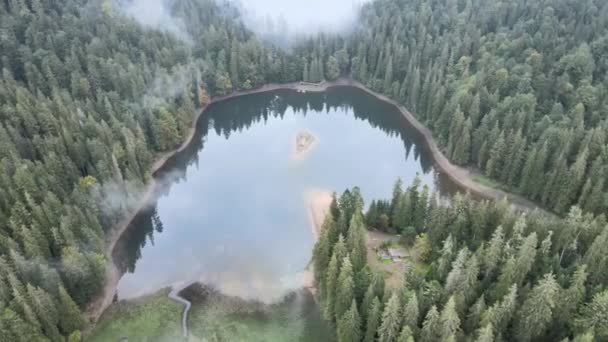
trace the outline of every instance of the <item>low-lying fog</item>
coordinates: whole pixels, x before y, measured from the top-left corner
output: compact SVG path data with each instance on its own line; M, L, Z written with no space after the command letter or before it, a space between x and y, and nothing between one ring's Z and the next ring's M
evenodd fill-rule
M308 0L304 1L298 0L233 0L245 9L245 18L251 29L259 33L285 36L315 33L321 30L333 32L347 30L351 27L355 20L359 9L366 0Z
M287 44L295 37L311 35L320 32L343 32L352 28L356 19L360 6L369 0L275 0L215 0L219 3L228 2L240 8L243 19L247 26L264 38L272 40L280 44ZM193 38L189 36L182 20L172 15L170 10L172 1L180 0L111 0L119 11L126 15L130 16L145 26L168 31L185 41L191 43Z

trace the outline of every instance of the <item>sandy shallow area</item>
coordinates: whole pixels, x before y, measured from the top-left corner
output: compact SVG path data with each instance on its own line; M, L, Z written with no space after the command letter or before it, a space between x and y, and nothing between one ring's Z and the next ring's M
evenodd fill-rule
M309 216L309 221L310 219L312 233L314 237L315 242L317 241L320 235L323 223L328 212L332 201L332 192L324 190L311 190L305 194L306 201L308 206Z
M332 201L332 193L325 190L311 190L305 193L305 201L308 208L308 214L311 227L311 231L313 235L315 244L320 235L323 223L328 212ZM303 287L307 288L313 295L316 295L316 291L312 261L303 273Z

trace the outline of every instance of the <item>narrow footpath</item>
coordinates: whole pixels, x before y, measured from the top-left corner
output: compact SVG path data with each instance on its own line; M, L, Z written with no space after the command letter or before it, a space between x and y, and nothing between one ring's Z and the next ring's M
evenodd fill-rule
M183 290L193 284L190 283L181 283L183 284L173 285L168 297L173 300L184 305L184 310L182 316L182 334L184 338L188 338L188 329L187 324L188 314L191 307L191 302L184 298L178 294Z

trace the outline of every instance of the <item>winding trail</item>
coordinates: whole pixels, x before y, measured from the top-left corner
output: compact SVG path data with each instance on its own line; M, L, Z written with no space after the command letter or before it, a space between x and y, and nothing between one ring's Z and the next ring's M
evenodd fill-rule
M188 314L191 307L191 302L180 296L179 292L193 284L191 283L181 283L183 284L173 285L171 290L168 295L169 298L175 301L184 305L185 307L182 316L182 334L184 338L188 338L188 329L187 324Z
M268 84L255 89L235 92L228 95L214 97L209 104L200 109L189 130L187 137L179 147L172 151L159 155L150 170L151 176L146 189L135 207L116 224L107 236L105 253L106 263L106 279L102 293L93 299L87 307L85 315L92 324L84 333L90 332L107 307L110 306L116 294L117 285L121 275L120 271L113 260L113 253L117 243L120 239L137 213L153 203L157 194L158 182L154 176L166 163L170 158L184 150L192 141L196 133L196 126L203 113L213 104L244 95L254 94L278 90L293 90L299 92L323 92L330 88L346 86L355 87L362 90L371 95L396 107L410 124L421 134L432 155L435 166L455 183L467 190L483 198L490 199L501 199L506 197L515 207L525 210L539 208L536 204L516 194L512 194L477 183L473 178L475 174L472 170L452 164L443 154L433 139L431 131L415 118L413 114L395 101L381 94L375 92L367 88L362 84L349 78L341 78L334 81L325 81L318 84L299 82L280 84ZM183 319L185 321L189 307L184 299L176 295L173 299L187 305Z

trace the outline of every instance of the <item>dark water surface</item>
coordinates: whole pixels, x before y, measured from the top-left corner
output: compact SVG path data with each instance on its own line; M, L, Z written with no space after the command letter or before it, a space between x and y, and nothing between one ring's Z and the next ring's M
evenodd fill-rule
M268 302L280 300L284 294L302 286L302 273L311 258L313 241L305 197L311 190L328 190L340 193L347 188L359 185L366 203L378 198L389 199L395 179L400 176L407 187L418 173L423 184L440 193L453 192L456 188L433 168L431 158L419 134L409 126L397 109L355 88L341 87L321 93L297 93L293 91L278 91L239 97L212 105L200 118L196 135L191 145L171 160L157 175L164 185L154 206L139 214L117 247L114 259L124 273L118 287L118 298L132 298L175 283L198 281L211 285L228 295ZM303 130L315 135L318 142L304 160L294 161L292 155L295 138Z

